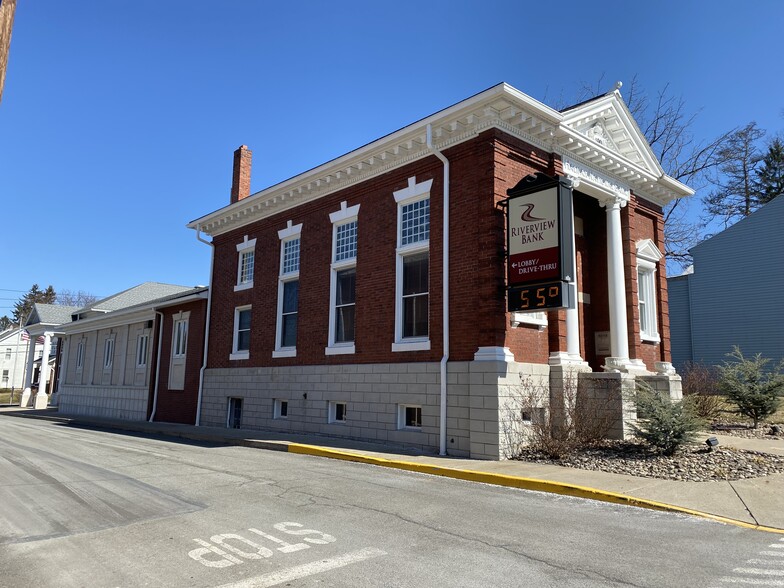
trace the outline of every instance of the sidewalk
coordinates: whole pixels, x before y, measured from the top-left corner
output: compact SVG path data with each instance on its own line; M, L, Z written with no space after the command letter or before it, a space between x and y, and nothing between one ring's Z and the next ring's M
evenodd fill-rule
M161 423L138 422L59 415L56 408L36 411L0 405L0 416L39 418L81 426L91 426L229 444L354 461L460 479L561 494L664 511L684 513L769 532L784 533L784 474L731 482L687 482L638 477L519 461L483 461L428 455L405 449L327 437ZM784 455L784 442L764 439L749 439L715 434L721 445Z

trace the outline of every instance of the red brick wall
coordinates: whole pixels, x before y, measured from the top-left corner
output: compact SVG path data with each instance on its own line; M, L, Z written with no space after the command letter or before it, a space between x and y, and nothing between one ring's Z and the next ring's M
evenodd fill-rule
M442 355L442 241L443 165L433 156L255 223L216 237L209 367L252 367L256 366L425 361L439 361ZM565 311L549 312L547 329L530 326L511 328L505 293L505 216L500 201L506 198L506 191L527 175L538 171L553 174L562 172L560 159L493 128L444 152L450 162L450 360L470 362L479 346L508 346L520 362L546 363L551 352L566 350ZM394 329L397 208L392 192L407 186L409 176L420 182L432 179L430 234L430 351L393 353ZM351 206L359 203L355 355L324 355L328 340L330 264L333 232L328 213L339 210L342 200ZM590 304L580 304L581 352L594 369L600 369L604 358L595 356L594 330L607 331L606 213L595 199L575 191L575 214L583 219L585 236L576 238L579 288L590 296ZM289 221L302 224L297 346L296 358L271 358L275 344L280 244L277 233ZM628 285L630 326L636 325L636 272L629 272L634 260L633 240L650 237L653 230L660 249L661 211L644 207L636 200L623 211L627 277L633 278ZM235 307L253 305L249 360L230 360ZM235 292L238 257L236 246L245 236L256 241L254 288ZM665 335L666 304L660 304L660 331ZM656 357L663 356L664 344L655 350ZM666 284L660 271L661 296ZM647 363L654 355L641 351Z
M641 359L652 372L656 361L670 361L669 320L667 301L666 274L666 265L663 258L659 263L657 269L658 290L656 298L658 331L661 339L660 344L641 340L640 333L637 269L636 244L643 239L651 239L661 252L665 252L663 212L661 208L633 194L631 200L623 212L624 259L627 282L626 286L629 332L630 357Z
M203 360L204 334L206 311L206 300L199 300L163 309L163 332L161 344L160 371L151 380L151 402L148 406L152 407L152 395L154 391L154 381L158 379L158 397L155 421L195 424L198 395L199 375ZM180 312L190 311L187 342L184 390L168 390L170 360L171 356L174 315ZM156 324L152 357L156 359L160 316L156 316Z

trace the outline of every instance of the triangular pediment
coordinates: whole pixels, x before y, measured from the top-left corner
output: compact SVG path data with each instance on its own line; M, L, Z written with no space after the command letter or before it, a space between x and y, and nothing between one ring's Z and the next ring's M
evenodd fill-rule
M564 125L578 133L585 139L587 148L596 147L616 155L642 169L657 176L663 173L661 166L639 127L634 120L619 91L615 90L607 94L586 102L564 111Z

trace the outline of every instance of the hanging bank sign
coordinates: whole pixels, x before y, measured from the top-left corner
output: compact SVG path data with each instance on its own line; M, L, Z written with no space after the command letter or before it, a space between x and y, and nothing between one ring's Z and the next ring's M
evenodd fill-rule
M508 307L510 311L537 311L549 309L574 307L574 258L571 184L563 177L554 178L538 173L522 180L514 187L507 191L507 251Z

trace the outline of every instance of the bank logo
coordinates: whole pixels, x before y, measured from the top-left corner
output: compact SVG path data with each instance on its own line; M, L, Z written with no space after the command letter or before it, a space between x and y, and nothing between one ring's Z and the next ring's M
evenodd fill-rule
M533 216L532 212L535 206L532 202L524 205L526 209L522 213L520 219L526 222L533 222L545 220L545 219Z

